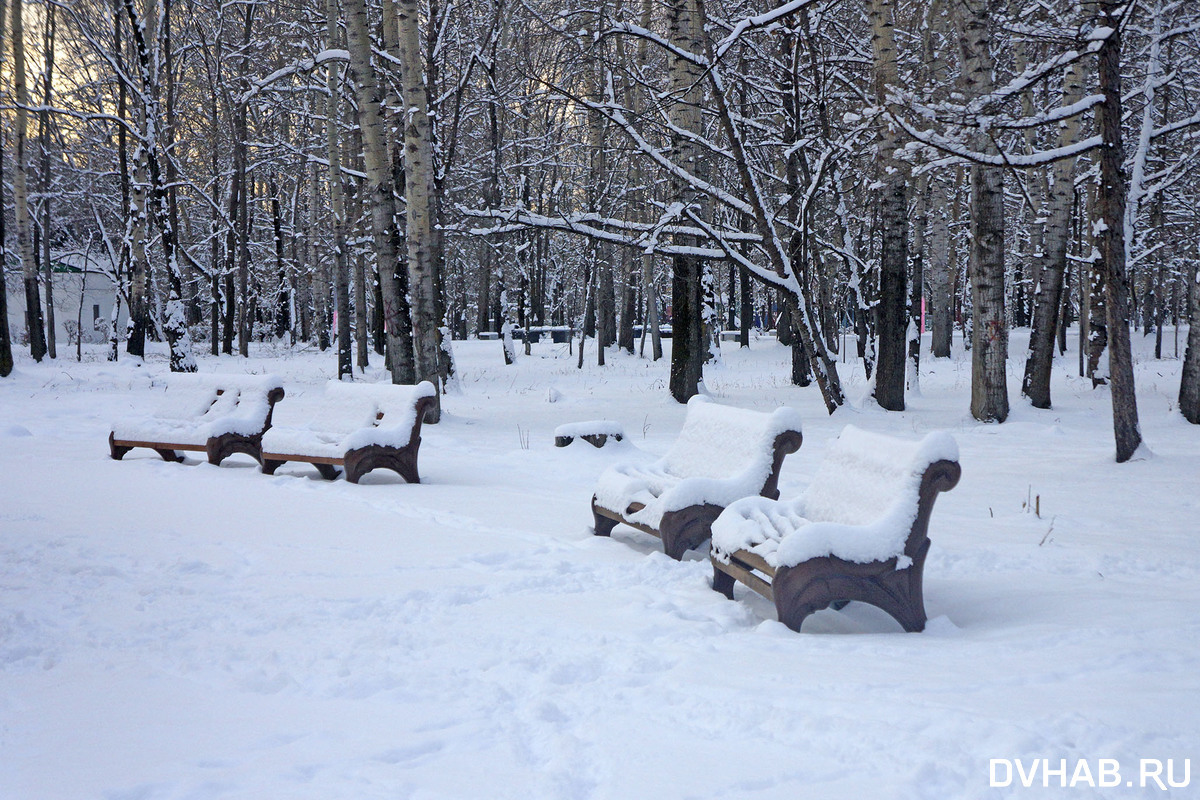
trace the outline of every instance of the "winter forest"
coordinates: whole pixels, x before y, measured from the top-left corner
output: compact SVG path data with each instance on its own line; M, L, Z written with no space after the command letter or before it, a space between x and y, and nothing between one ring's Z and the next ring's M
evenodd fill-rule
M658 360L661 333L670 332L669 392L680 403L695 394L727 331L773 328L792 351L791 382L816 388L830 414L845 402L837 361L860 360L880 408L903 410L921 359L949 356L955 329L970 352L972 417L1003 423L1013 401L1049 408L1051 369L1069 369L1111 389L1117 460L1127 460L1140 444L1130 337L1154 336L1154 356L1184 358L1178 405L1190 422L1200 420L1200 8L1187 0L1000 2L996 0L795 0L781 4L700 0L602 0L587 4L533 0L351 0L306 4L188 0L6 0L4 11L3 245L8 304L23 304L25 323L0 339L0 375L12 371L12 348L28 348L34 359L68 357L54 330L51 267L64 253L80 256L116 286L109 359L141 356L147 339L169 343L171 370L194 371L196 350L244 358L252 341L313 342L349 377L375 359L400 383L455 380L454 340L495 335L497 359L515 362L519 343L556 331L601 365L609 346ZM1030 329L1022 379L1007 378L1009 331ZM1078 363L1053 365L1070 329L1080 342ZM930 352L921 352L920 330L932 331Z

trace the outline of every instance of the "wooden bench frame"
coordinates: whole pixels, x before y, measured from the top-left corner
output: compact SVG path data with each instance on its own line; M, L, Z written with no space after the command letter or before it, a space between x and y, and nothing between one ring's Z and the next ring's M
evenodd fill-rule
M630 516L645 508L643 504L632 502L621 512L599 505L595 493L591 500L595 536L609 536L617 524L623 524L662 539L664 553L679 561L687 551L703 544L711 535L712 524L725 507L710 503L697 504L664 513L658 528L631 520ZM779 498L778 482L783 461L786 456L799 450L804 439L800 430L786 430L776 435L772 443L772 464L770 472L757 494L772 499Z
M915 519L907 536L903 553L912 563L898 570L898 558L862 563L853 562L832 556L812 558L793 566L774 569L761 556L743 549L729 554L729 564L710 556L713 568L713 589L732 600L734 583L740 582L774 603L780 622L798 633L805 618L814 612L829 607L839 609L851 601L865 602L886 611L908 632L922 632L927 621L923 597L923 568L929 548L928 525L933 506L938 494L954 488L962 474L957 461L938 460L928 466L921 478Z
M335 480L338 474L338 467L342 468L346 481L357 484L361 477L375 469L383 468L395 471L411 484L420 483L418 468L418 454L421 441L420 432L426 413L436 402L436 397L424 396L414 401L415 417L408 441L404 446L373 445L349 450L341 456L317 456L300 453L285 453L263 452L262 457L262 473L272 476L278 468L288 462L311 463L325 480ZM376 415L376 424L386 417L382 411Z
M112 460L120 460L134 448L154 449L164 461L181 462L185 459L179 452L204 452L209 463L219 466L224 459L236 453L242 453L248 455L261 463L261 436L270 428L275 405L285 397L285 390L281 387L273 387L267 394L268 410L263 428L254 434L246 435L227 432L214 437L209 437L203 445L146 440L117 439L114 432L110 432L108 440ZM224 394L225 388L217 388L213 404Z

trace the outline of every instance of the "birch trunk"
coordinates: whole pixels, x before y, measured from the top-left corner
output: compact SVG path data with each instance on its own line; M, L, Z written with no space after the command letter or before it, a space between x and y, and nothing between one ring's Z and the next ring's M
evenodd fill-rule
M906 332L907 346L906 377L906 387L909 392L919 393L919 377L922 316L925 280L925 265L924 252L929 217L930 181L928 176L923 176L919 181L916 189L917 197L914 213L914 228L911 252L912 274L909 289Z
M669 390L677 402L684 403L697 394L702 380L705 349L703 337L701 264L699 258L688 253L677 253L673 258L672 298L673 312L673 334ZM701 135L702 70L691 61L676 57L671 59L669 80L673 101L669 110L670 121L676 129ZM703 32L701 14L696 0L670 0L668 7L668 38L672 44L687 52L701 53ZM671 133L671 160L693 174L697 168L698 147L691 139L678 133ZM692 186L674 177L671 189L674 201L693 211L698 209L698 199ZM674 244L684 248L697 246L696 236L678 233L673 235Z
M1037 278L1034 300L1034 310L1029 349L1021 391L1035 408L1051 408L1050 384L1056 332L1059 328L1064 280L1067 270L1067 251L1071 227L1071 215L1074 196L1073 182L1075 158L1068 158L1055 163L1051 170L1052 182L1049 188L1047 218L1044 229L1042 252L1038 255ZM1083 98L1083 84L1078 66L1072 65L1064 72L1062 106L1070 105ZM1059 145L1065 147L1075 142L1079 135L1079 116L1061 122Z
M654 255L645 252L641 257L641 279L646 310L642 341L644 349L645 333L648 327L652 348L652 361L658 361L663 357L658 306L657 286L654 277ZM647 178L643 165L643 161L640 159L635 162L635 174L641 200L640 207L649 209L650 189L644 186ZM649 30L652 23L653 0L642 0L639 21L644 29ZM638 40L637 63L643 70L649 65L648 44L644 37ZM645 101L642 87L634 86L631 100L634 114L641 115Z
M381 109L378 79L371 61L371 48L365 0L347 0L347 30L352 63L356 81L360 128L362 133L364 165L368 183L368 197L377 267L383 304L387 359L394 383L413 384L417 377L413 356L413 333L405 286L398 276L402 268L400 261L400 237L396 222L394 171ZM360 325L365 325L364 309L360 309ZM387 5L394 7L390 0L384 0Z
M395 231L393 245L395 267L394 272L395 294L401 328L397 335L402 339L395 346L397 366L393 367L387 354L388 328L383 278L377 264L375 279L376 309L374 323L377 352L385 355L385 361L394 375L398 372L411 383L415 374L412 358L412 318L409 300L407 255L406 248L405 217L396 206L396 197L406 195L406 177L404 159L404 122L406 115L398 84L399 79L389 76L382 102L383 121L392 181L392 221ZM399 63L400 58L398 14L395 0L382 0L381 40L392 63Z
M47 4L43 36L44 63L42 108L39 114L39 145L41 166L42 220L41 226L42 260L45 272L45 321L47 353L51 359L56 359L56 326L54 302L53 267L51 248L52 239L51 234L52 218L50 142L50 108L52 101L56 21L56 6Z
M877 168L880 187L878 198L881 233L880 262L880 293L878 311L878 360L876 366L874 397L882 409L904 411L905 372L907 339L907 276L908 242L907 181L904 167L894 157L899 143L896 130L886 119L880 119L877 134ZM888 106L887 89L898 84L898 66L893 27L893 0L872 0L868 9L872 32L874 98L877 106Z
M927 274L929 287L929 310L932 353L935 358L948 358L951 354L953 326L953 303L950 261L949 215L952 199L947 183L943 180L934 180L932 190L929 229L929 254Z
M327 103L325 123L328 164L328 179L333 227L334 296L337 334L338 379L353 378L352 352L349 301L349 269L347 247L347 222L345 194L341 166L341 144L338 129L338 111L341 87L338 61L332 60L326 64ZM326 31L328 48L336 48L340 43L337 0L326 0ZM347 8L347 28L352 25L351 18L354 13L349 2Z
M26 302L26 324L32 357L39 362L45 357L47 351L33 241L32 221L28 201L28 163L27 110L29 99L26 83L23 14L24 0L12 0L12 45L15 99L17 106L15 114L15 169L13 181L13 194L19 253L21 258Z
M245 100L239 100L234 115L235 128L234 159L235 174L239 182L239 203L237 221L237 321L239 354L243 357L248 357L249 344L253 328L249 282L250 188L247 178L248 110ZM244 9L242 47L237 76L239 91L244 92L248 89L249 51L253 23L254 5L246 5Z
M1082 269L1081 293L1086 297L1086 316L1087 320L1085 346L1083 350L1085 365L1084 375L1091 379L1093 388L1108 383L1108 367L1104 358L1108 344L1107 315L1107 303L1104 292L1104 280L1097 261L1092 260ZM1088 201L1085 220L1091 221L1097 215L1098 197L1094 183L1088 187Z
M428 99L424 82L419 23L419 3L415 0L398 0L397 13L403 94L407 112L404 132L406 176L407 221L406 232L413 332L415 378L440 385L441 373L439 358L437 305L435 295L436 272L434 240L435 219L432 128L428 113ZM440 420L440 401L437 401L426 416L426 422L435 423Z
M319 196L319 164L313 160L309 172L309 187L307 209L306 241L308 248L308 259L312 276L311 283L314 311L314 325L318 348L322 353L330 347L328 302L329 298L329 280L326 266L318 255L316 234L318 227L317 203Z
M971 168L971 241L969 266L972 307L972 389L971 412L976 419L985 422L1002 422L1008 417L1009 407L1006 379L1008 333L1005 315L1004 278L1004 209L1003 172L998 168L975 164ZM985 0L965 0L960 6L960 39L964 68L963 82L968 98L983 96L992 92L994 65L989 17L989 3ZM973 148L985 152L989 146L988 137L981 131L970 136Z
M612 246L600 241L593 241L590 246L596 277L596 319L597 363L602 367L605 363L605 349L616 341L615 318L614 273L612 262ZM608 161L605 147L606 127L603 115L592 111L588 116L589 173L587 187L588 209L598 216L603 216L601 205L608 168ZM590 93L592 102L599 104L605 102L606 70L603 55L600 49L603 41L596 37L593 44ZM604 29L608 2L600 0L591 20L594 31L598 32Z
M146 150L139 138L132 155L134 175L130 186L130 212L128 237L130 249L130 321L132 325L126 351L139 358L145 358L145 342L149 326L149 305L147 296L149 267L146 245L148 234L147 187ZM141 129L140 112L135 112Z

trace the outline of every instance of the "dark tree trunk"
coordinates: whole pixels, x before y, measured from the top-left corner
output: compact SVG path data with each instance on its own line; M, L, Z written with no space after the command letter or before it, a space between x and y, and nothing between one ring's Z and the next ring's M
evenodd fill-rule
M634 281L634 269L637 262L637 256L631 252L622 252L622 282L620 295L621 301L621 309L617 343L619 348L630 355L634 353L634 343L633 320L637 308Z
M1048 218L1043 228L1043 243L1036 272L1038 279L1035 290L1034 311L1029 349L1021 390L1035 408L1051 408L1050 384L1055 336L1061 326L1059 318L1063 306L1062 291L1067 270L1067 253L1074 196L1073 179L1075 159L1064 159L1053 166L1053 182L1049 189ZM1073 66L1065 72L1062 105L1069 105L1081 98L1083 86L1077 69ZM1079 125L1077 119L1062 123L1059 144L1064 147L1074 142L1078 134Z
M1179 400L1180 409L1185 419L1194 424L1200 424L1200 262L1196 262L1185 276L1186 283L1190 286L1188 320L1190 326L1184 358Z
M750 332L753 315L753 298L749 272L743 267L739 269L740 297L739 347L750 348Z
M273 241L276 258L276 267L279 284L277 288L274 333L277 338L281 337L291 328L290 302L287 273L284 257L284 251L282 233L282 212L279 197L279 188L273 180L270 185L273 228Z
M690 255L674 255L673 260L672 301L673 310L671 324L673 329L670 380L670 392L677 402L684 403L698 392L706 349L704 345L702 314L702 266L699 259Z
M1099 85L1105 100L1098 108L1098 121L1103 144L1100 150L1101 185L1098 194L1098 217L1103 222L1097 241L1100 256L1096 266L1103 277L1107 312L1110 385L1117 463L1130 460L1142 441L1139 428L1130 340L1130 292L1125 260L1125 234L1126 181L1123 170L1121 74L1121 15L1127 7L1120 6L1113 0L1099 0L1100 25L1112 31L1102 44L1098 54Z
M880 287L877 311L878 353L875 377L875 398L881 407L888 410L900 411L905 409L904 393L906 365L908 301L907 270L907 186L902 179L889 181L880 192L882 240L880 258Z
M0 377L6 377L12 372L14 365L11 342L11 336L8 320L8 309L7 286L2 266L0 268ZM0 265L7 263L7 252L5 236L5 219L4 214L0 213ZM5 158L3 135L0 131L0 207L3 206L3 166ZM3 9L0 5L0 18L3 18ZM0 21L0 30L4 26Z

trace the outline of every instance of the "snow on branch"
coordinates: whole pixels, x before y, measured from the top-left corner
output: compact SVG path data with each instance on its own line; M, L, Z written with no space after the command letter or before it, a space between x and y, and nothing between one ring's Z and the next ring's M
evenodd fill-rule
M723 249L704 247L687 247L658 243L657 237L650 237L652 226L632 223L617 219L605 218L592 214L579 214L556 216L541 215L522 208L494 209L470 209L459 206L459 211L468 217L479 219L491 219L501 224L490 227L470 228L466 232L472 235L485 236L521 231L533 227L577 234L608 243L639 248L646 252L668 255L692 255L707 259L725 259L729 254ZM691 226L667 225L660 232L702 235L706 232ZM731 239L743 242L757 240L751 233L722 232Z
M932 130L920 130L899 116L889 115L912 139L963 160L988 166L1018 168L1031 168L1045 166L1064 159L1077 157L1102 144L1102 138L1097 135L1066 146L1054 148L1030 154L1012 154L1001 151L996 154L982 153L971 149L959 140Z
M747 31L763 28L771 25L781 19L817 2L817 0L791 0L775 10L758 15L744 18L735 24L728 36L719 43L715 49L715 58L720 59L727 50Z
M275 71L263 78L252 82L251 88L246 92L238 97L239 104L243 104L272 84L292 75L308 73L329 62L349 63L349 54L347 49L326 49L309 58L298 60Z

